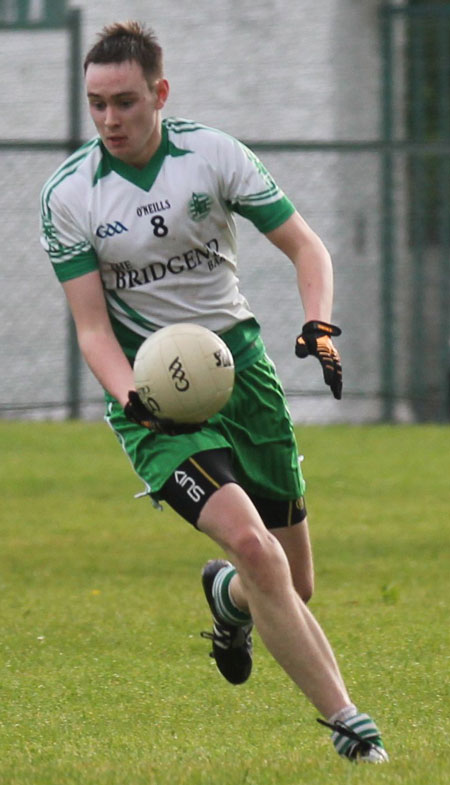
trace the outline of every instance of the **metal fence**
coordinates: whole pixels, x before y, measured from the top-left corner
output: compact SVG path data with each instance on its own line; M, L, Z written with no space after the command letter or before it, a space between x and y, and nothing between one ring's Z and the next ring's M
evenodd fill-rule
M239 223L242 259L241 280L260 319L269 353L275 360L297 421L447 421L450 416L450 313L449 305L450 243L450 79L450 3L433 4L379 4L377 30L380 68L379 125L376 138L320 141L244 139L262 159L304 214L331 248L336 270L336 320L345 328L340 345L345 367L345 397L338 410L323 386L318 368L306 371L293 357L292 344L300 322L293 275L289 265L274 267L266 241L261 241L247 225ZM1 366L0 417L99 417L102 410L102 392L78 355L62 292L37 243L39 188L55 167L80 142L80 13L59 2L57 17L52 17L57 34L67 37L67 121L64 135L53 138L3 138L0 142L2 177L0 213L3 229L3 246L0 261L1 291ZM0 3L0 35L13 35L12 26L39 35L46 25L28 17L33 3ZM50 14L54 3L41 4L42 12Z
M392 401L400 385L407 391L416 420L448 420L450 408L450 255L450 183L449 179L450 151L450 3L413 3L408 6L386 5L381 12L381 30L383 73L382 105L383 109L383 239L382 251L384 323L393 327L384 331L384 389L389 393L385 407L387 419L393 415Z

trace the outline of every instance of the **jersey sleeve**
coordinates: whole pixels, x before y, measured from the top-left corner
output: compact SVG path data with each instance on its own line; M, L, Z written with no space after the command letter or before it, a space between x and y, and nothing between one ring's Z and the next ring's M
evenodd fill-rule
M47 253L60 283L79 277L98 268L98 259L95 251L86 235L71 211L68 203L64 203L61 197L56 190L49 192L44 188L41 198L41 244Z
M250 149L237 140L230 137L228 148L225 152L222 169L224 180L225 198L230 209L252 222L259 231L267 233L275 229L287 220L295 211L295 207L285 194L278 186L264 165Z

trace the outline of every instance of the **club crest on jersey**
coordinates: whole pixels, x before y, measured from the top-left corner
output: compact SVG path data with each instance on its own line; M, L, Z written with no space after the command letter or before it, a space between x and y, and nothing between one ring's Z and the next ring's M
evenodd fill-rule
M208 194L202 193L193 193L188 205L190 217L197 222L205 219L209 215L213 200Z

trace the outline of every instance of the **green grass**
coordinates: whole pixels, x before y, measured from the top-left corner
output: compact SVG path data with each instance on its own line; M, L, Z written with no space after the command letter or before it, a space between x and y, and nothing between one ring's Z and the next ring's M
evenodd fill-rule
M336 756L325 732L315 721L317 714L267 654L257 638L254 674L246 686L232 688L217 673L198 631L209 626L209 615L200 590L199 575L203 561L219 553L215 546L169 510L157 514L146 499L132 499L141 488L111 434L103 424L0 423L1 482L0 621L0 785L256 785L357 785L376 782L388 785L442 785L448 782L449 694L449 427L308 427L298 432L308 486L308 506L316 562L317 588L311 607L331 639L355 703L373 715L383 730L392 763L383 767L354 767Z

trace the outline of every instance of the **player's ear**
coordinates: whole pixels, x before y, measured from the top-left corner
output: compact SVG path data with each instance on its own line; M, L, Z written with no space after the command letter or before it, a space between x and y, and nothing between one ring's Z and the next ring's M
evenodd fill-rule
M167 79L163 78L158 80L155 86L156 96L157 94L157 99L155 109L162 109L166 103L169 93L170 88Z

